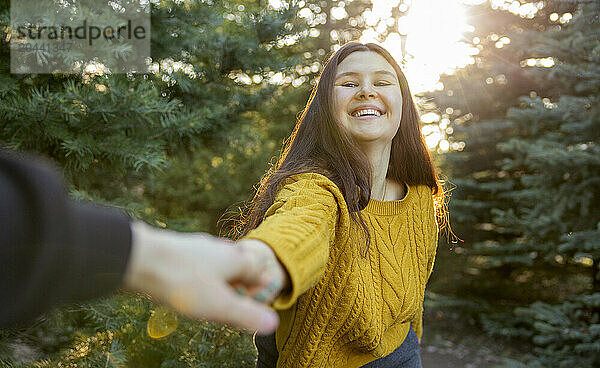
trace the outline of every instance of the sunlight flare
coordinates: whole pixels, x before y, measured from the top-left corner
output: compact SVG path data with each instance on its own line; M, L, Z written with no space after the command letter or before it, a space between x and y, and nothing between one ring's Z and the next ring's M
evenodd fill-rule
M403 66L413 93L442 89L439 78L442 73L451 73L458 68L463 67L474 62L473 56L479 51L466 41L464 34L474 29L467 21L465 13L465 6L482 2L471 0L428 0L408 1L402 4L398 5L398 1L374 0L372 11L368 13L366 19L368 24L385 23L386 19L390 17L392 8L396 6L403 6L400 10L405 10L404 15L398 19L397 33L391 33L381 44L388 49L398 61L403 61ZM377 42L377 32L373 30L364 33L361 42Z

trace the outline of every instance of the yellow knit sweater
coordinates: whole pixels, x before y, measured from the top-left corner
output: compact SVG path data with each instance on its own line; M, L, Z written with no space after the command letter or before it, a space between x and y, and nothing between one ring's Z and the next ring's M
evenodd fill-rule
M342 194L336 185L322 174L309 173L294 175L282 183L273 205L268 210L260 226L248 233L246 237L263 241L271 247L289 274L292 288L277 298L272 306L279 312L281 322L276 332L276 342L279 353L278 368L297 367L358 367L392 352L404 341L411 323L420 339L422 333L422 321L424 289L433 267L437 245L438 228L436 223L431 189L425 185L409 186L404 199L396 201L380 201L372 199L362 212L372 238L367 258L360 255L365 242L360 226L352 222Z

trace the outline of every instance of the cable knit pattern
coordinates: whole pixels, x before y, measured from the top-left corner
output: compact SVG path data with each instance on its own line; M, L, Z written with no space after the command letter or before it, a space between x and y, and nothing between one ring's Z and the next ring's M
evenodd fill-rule
M437 245L438 228L436 223L431 189L425 185L409 186L404 199L397 201L379 201L372 199L362 213L371 234L371 245L366 259L359 254L364 244L364 236L359 225L351 221L343 196L337 186L322 174L309 173L294 175L282 183L273 205L269 208L261 225L245 237L261 240L270 246L290 275L291 289L280 295L272 305L280 314L281 323L276 333L277 345L279 353L278 368L299 367L358 367L392 352L402 343L407 334L411 323L417 334L421 338L424 289L433 267Z

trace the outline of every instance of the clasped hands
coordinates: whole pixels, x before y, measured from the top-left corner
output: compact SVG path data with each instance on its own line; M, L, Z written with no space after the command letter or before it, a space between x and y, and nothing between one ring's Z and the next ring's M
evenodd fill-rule
M289 285L289 277L270 247L258 240L248 239L235 242L201 233L182 233L156 228L139 221L131 222L132 240L132 249L124 280L125 289L143 293L160 303L168 305L184 315L197 319L205 319L264 334L269 334L275 330L279 322L277 314L268 307L284 288Z

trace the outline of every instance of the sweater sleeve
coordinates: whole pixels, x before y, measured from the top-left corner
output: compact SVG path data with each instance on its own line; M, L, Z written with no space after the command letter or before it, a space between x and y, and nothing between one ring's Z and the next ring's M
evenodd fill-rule
M129 254L131 237L128 217L116 210L94 206L69 200L64 191L62 179L48 164L35 159L0 150L0 301L0 328L23 322L61 303L79 301L109 293L120 284Z
M323 175L311 173L309 174L298 174L289 178L282 184L273 204L268 210L262 223L255 229L249 232L245 238L258 239L270 246L288 273L291 281L291 288L283 292L273 303L274 308L280 310L288 309L296 302L297 298L312 286L316 284L324 272L329 255L329 246L335 235L336 226L339 208L338 201L343 198L337 186Z
M433 202L433 195L429 193L424 197L426 199L423 204L424 208L424 223L426 246L427 261L426 266L426 276L425 283L427 283L433 271L438 243L438 235L439 231L436 219L435 210ZM423 331L423 303L420 303L419 309L411 322L412 327L416 333L419 339L421 339ZM429 191L431 190L428 186L425 190Z

